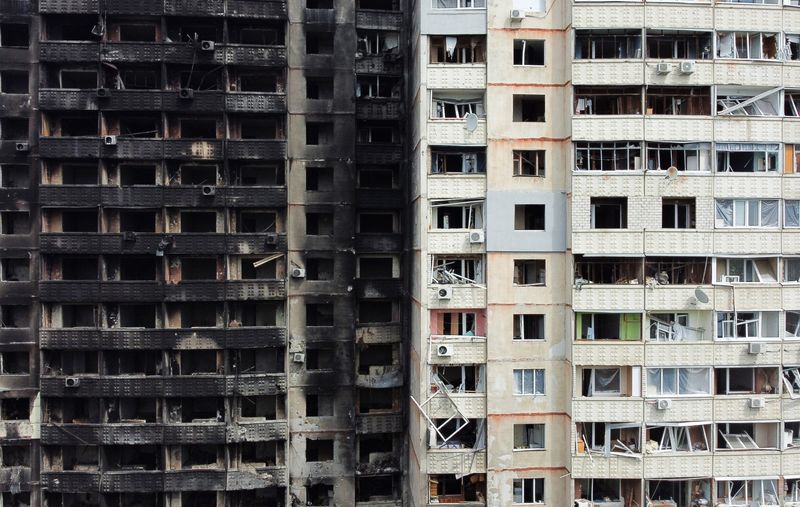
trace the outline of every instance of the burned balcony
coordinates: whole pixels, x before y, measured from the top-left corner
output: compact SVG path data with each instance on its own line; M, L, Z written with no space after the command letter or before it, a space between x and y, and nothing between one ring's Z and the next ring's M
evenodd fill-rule
M711 170L711 143L668 143L648 142L646 146L646 156L647 170L654 170L665 171L673 167L678 171L697 172L707 172Z
M256 46L285 46L285 35L282 23L269 23L263 22L255 23L244 20L231 20L229 23L229 39L230 43L234 44Z
M228 156L235 159L279 160L283 158L285 153L285 134L283 120L279 118L265 117L234 116L229 118L229 127Z
M620 29L616 30L575 30L575 60L616 59L638 59L642 57L641 30L636 30Z
M632 341L640 341L642 337L642 319L641 314L635 313L575 313L576 340L603 341L609 340Z
M401 392L399 388L358 388L357 415L388 414L399 413L402 411L401 404Z
M401 467L398 457L402 444L398 435L388 434L378 434L374 435L359 435L357 442L357 455L358 459L357 470L357 474L361 476L399 472Z
M403 383L399 349L392 344L370 344L358 351L357 369L358 377L355 385L362 387L399 387Z
M430 64L484 64L486 61L486 53L485 36L473 35L467 35L457 36L434 36L430 37Z
M657 87L651 86L646 88L646 113L654 115L711 115L710 98L710 87Z
M642 143L638 141L620 141L616 142L575 142L575 170L582 171L629 171L642 169L641 161Z
M780 367L741 367L739 368L714 368L715 383L714 394L719 396L749 394L776 394L780 392Z
M656 30L646 29L647 58L663 60L671 59L692 60L707 60L713 58L713 34L709 32L681 30Z
M450 474L428 475L430 502L435 503L461 504L474 505L486 505L486 478L485 474L470 474L460 477Z
M369 120L385 120L400 119L402 105L400 100L401 96L401 79L398 77L382 75L359 75L356 81L356 95L357 101L356 110L357 118Z
M610 87L574 86L574 115L642 115L642 89L638 87Z
M642 505L641 490L641 479L591 478L589 479L576 479L574 482L574 498L583 500L591 506L599 506L604 504L633 505Z

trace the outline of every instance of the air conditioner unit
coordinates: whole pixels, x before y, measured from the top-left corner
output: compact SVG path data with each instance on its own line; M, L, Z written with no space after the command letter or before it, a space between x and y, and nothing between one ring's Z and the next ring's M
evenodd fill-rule
M482 230L471 230L469 233L469 242L473 244L484 243L485 241L485 232Z
M306 274L306 270L302 268L293 268L291 272L291 277L294 278L299 278L297 279L305 278Z
M116 146L117 144L117 136L113 135L109 135L104 137L103 141L105 146Z
M192 89L185 88L179 90L179 98L189 100L194 98L194 90Z
M443 300L448 300L452 298L452 288L450 287L441 287L437 289L437 293L438 299Z
M80 378L76 377L66 377L64 381L65 387L70 388L76 388L80 386Z
M305 361L305 354L303 353L294 353L293 356L293 362L298 363L304 363Z
M662 410L666 410L671 408L672 404L672 400L670 399L658 399L657 402L657 409Z
M28 152L29 150L29 143L25 142L19 142L15 144L15 148L17 152Z
M763 344L759 343L750 343L749 346L749 351L748 349L749 354L759 354L763 352Z
M204 40L200 42L200 49L203 51L214 51L215 49L215 42L213 41L208 40Z
M96 89L96 96L99 98L106 98L110 96L110 92L109 88L101 87Z
M203 196L214 196L216 193L216 187L212 185L203 185L201 190Z
M741 280L740 279L739 275L724 275L723 278L723 282L726 283L737 283Z
M440 357L451 357L453 354L453 349L451 345L446 345L442 344L444 345L438 345L437 348L437 355Z
M526 15L525 11L518 9L515 9L511 10L510 15L511 20L515 21L519 21L523 20L526 16Z
M760 409L765 408L766 400L763 398L758 397L760 398L751 398L749 402L751 410L752 409Z
M684 61L680 63L680 72L684 74L690 74L695 72L695 62L693 61Z
M277 243L277 234L273 233L268 233L266 236L265 240L265 244L268 245L276 245Z
M659 74L666 74L670 73L672 69L672 65L668 63L658 63L656 68L656 72Z

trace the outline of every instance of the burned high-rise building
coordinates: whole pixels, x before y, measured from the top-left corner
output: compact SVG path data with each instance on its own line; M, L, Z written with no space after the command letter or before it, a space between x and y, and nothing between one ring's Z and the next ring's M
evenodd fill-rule
M62 507L363 505L384 507L402 504L403 386L404 169L403 165L405 37L402 0L50 0L32 1L0 1L0 280L0 477L1 505Z

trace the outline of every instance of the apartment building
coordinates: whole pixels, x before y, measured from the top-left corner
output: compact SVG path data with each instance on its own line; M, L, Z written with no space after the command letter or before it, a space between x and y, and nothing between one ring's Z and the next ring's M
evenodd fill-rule
M402 505L403 426L405 226L404 135L405 29L403 3L398 0L209 0L7 0L0 3L0 323L0 505L61 507L349 505L383 507Z

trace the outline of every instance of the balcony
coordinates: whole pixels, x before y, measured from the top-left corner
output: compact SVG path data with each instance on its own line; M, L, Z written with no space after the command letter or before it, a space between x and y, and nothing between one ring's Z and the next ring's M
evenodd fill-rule
M572 348L573 353L572 362L577 365L607 366L622 365L638 366L644 363L644 344L640 341L604 340L592 340L588 341L577 341L573 343Z
M357 162L367 164L398 164L402 162L404 153L402 145L396 144L364 143L357 143L356 150Z
M626 116L580 115L572 117L572 136L575 141L616 141L620 139L644 139L644 123L642 115L636 115Z
M465 120L429 120L427 123L427 131L428 143L432 145L485 145L487 141L487 123L485 118L478 119L478 127L472 132L466 129Z
M405 204L404 193L399 189L356 189L356 207L378 209L396 209L403 208Z
M487 82L487 76L486 65L481 63L474 64L431 64L427 66L427 85L429 89L485 89Z
M39 5L39 13L65 14L86 13L98 13L99 0L40 0Z
M486 362L486 338L477 336L434 335L430 337L431 346L428 360L429 364L454 364L458 365L471 364L482 364ZM447 346L451 352L451 355L444 356L439 354L437 350L439 346Z
M710 341L712 331L710 328L707 332L706 341L686 342L665 342L649 341L646 345L647 350L645 356L645 366L657 367L704 366L709 366L714 356L714 343Z
M644 309L644 300L647 288L645 285L630 285L622 284L618 285L586 284L577 289L573 289L573 306L575 311L600 311L612 308L619 311L640 311Z
M643 60L623 60L573 60L572 65L572 80L575 85L641 85L643 81Z
M164 186L148 185L122 187L89 185L41 185L39 189L40 201L50 206L82 206L89 202L93 203L98 202L105 206L118 207L161 207L165 205L179 207L285 207L287 203L287 187L268 187L234 186L215 187L213 196L203 195L203 186Z
M452 175L429 175L427 179L427 190L429 199L481 199L485 198L486 188L486 174L464 174Z
M643 256L643 232L639 231L624 229L611 230L607 229L597 229L593 230L574 231L572 235L572 253L597 256Z
M356 297L360 299L369 298L380 298L384 299L401 297L403 293L403 281L399 278L388 278L386 279L357 279L355 283L355 289Z
M403 431L403 416L400 414L360 414L356 416L356 434L398 433Z
M355 59L355 69L357 74L385 74L398 75L403 73L403 64L401 59L391 57L382 55L369 55Z
M426 405L427 415L433 419L447 419L460 413L467 418L486 418L486 393L449 393L449 399L442 395L436 397Z
M435 229L429 231L427 237L427 248L429 252L440 254L479 254L485 252L485 242L475 243L470 241L470 230L457 230Z
M443 308L480 308L486 306L486 300L487 290L485 286L457 285L440 284L428 286L428 305L430 309Z
M372 10L356 9L356 27L362 29L387 30L391 30L398 31L402 29L403 25L403 13L398 11Z
M355 249L361 253L386 253L403 251L403 234L391 234L371 235L360 234L356 236L355 245Z
M356 324L355 334L357 342L362 342L366 344L389 343L397 343L401 341L401 329L400 324L390 323L388 324Z
M669 478L704 477L711 476L713 459L712 454L708 452L657 452L644 455L644 478L663 479Z
M643 467L641 455L636 455L635 457L621 456L606 456L595 454L590 455L586 454L582 455L572 455L571 464L572 476L577 479L584 478L599 478L633 479L642 478L642 471Z
M62 254L91 253L103 254L124 253L134 254L141 253L153 254L159 249L159 245L163 240L167 245L167 252L173 254L213 254L218 253L241 254L253 254L270 253L286 249L286 234L214 233L175 233L171 234L149 233L135 233L129 236L118 233L41 233L39 237L41 250L46 253Z
M358 99L356 102L356 118L366 120L398 120L402 117L403 107L401 100L391 99Z
M605 398L593 397L582 397L580 398L573 398L572 407L572 419L578 421L597 421L620 422L633 421L641 419L643 402L642 398L636 397L613 397ZM613 421L609 420L609 415L613 415Z
M770 473L776 473L781 470L781 454L778 450L768 451L751 450L745 451L725 451L714 452L713 469L713 476L720 477L744 477L758 475L757 471L770 471Z
M427 455L428 464L427 469L427 474L455 474L459 476L478 473L486 473L486 450L460 449L429 449Z
M781 403L779 395L751 394L749 395L733 395L719 396L715 397L713 405L713 412L715 420L726 421L745 421L768 420L781 420ZM751 408L751 399L756 398L763 398L766 403L765 408L757 409Z

